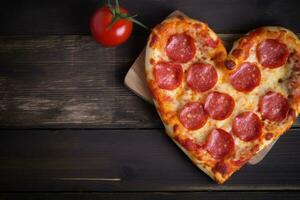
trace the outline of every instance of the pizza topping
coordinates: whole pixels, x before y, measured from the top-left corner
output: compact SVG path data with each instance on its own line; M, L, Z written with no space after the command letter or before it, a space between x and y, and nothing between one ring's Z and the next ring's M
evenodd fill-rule
M235 118L233 122L232 129L233 133L242 140L245 141L251 141L256 139L259 138L262 133L262 124L260 119L255 113L251 112L244 112L235 117Z
M167 55L171 60L178 62L185 63L192 59L194 57L196 50L196 49L193 38L190 36L184 33L180 33L182 34L175 34L169 37L165 50Z
M234 49L231 54L233 56L236 58L239 58L242 54L242 50L240 49Z
M226 60L224 63L225 67L229 70L235 69L234 68L236 64L233 60Z
M194 152L199 150L203 148L201 144L193 139L187 138L182 138L179 136L175 136L174 139L182 146L189 151Z
M151 65L154 65L155 63L155 61L152 57L149 62L150 62Z
M173 127L173 132L176 133L177 133L177 132L179 129L179 125L177 124L176 123Z
M231 163L236 166L241 166L248 162L249 160L249 158L241 158L237 160L231 160Z
M194 91L199 92L204 92L209 90L213 88L217 82L218 77L217 73L215 69L212 65L205 63L196 63L189 67L189 68L187 72L187 83L190 88Z
M266 133L265 135L265 139L268 140L272 139L273 135L272 133Z
M179 119L183 126L188 129L191 130L195 130L200 128L204 126L206 122L208 117L203 108L203 106L201 103L197 102L189 102L183 107L179 114Z
M279 67L284 65L287 61L289 55L288 46L274 39L267 39L258 44L256 51L256 53L259 63L263 66L267 68L271 68L271 69Z
M261 73L258 67L253 63L246 62L242 64L241 65L236 72L234 72L230 77L230 82L235 89L242 92L249 92L251 91L260 84L261 77Z
M289 111L289 105L288 101L284 96L279 93L273 92L269 91L271 92L267 92L261 99L259 105L259 109L262 115L262 117L271 121L280 122L284 120L287 116Z
M211 60L213 60L215 62L215 66L216 66L218 67L223 65L224 61L227 56L226 53L225 53L222 51L215 53L215 55L213 56Z
M223 162L218 162L213 169L214 172L218 172L222 174L223 175L227 173L228 172L228 168L226 164Z
M291 118L292 116L293 121L295 121L297 117L296 114L295 110L291 108L290 107L288 114Z
M255 144L250 150L250 152L253 154L249 156L251 156L255 155L259 150L260 149L260 145L259 144Z
M213 40L209 35L209 34L206 35L208 36L203 38L204 40L204 45L205 45L212 48L216 48L219 42L219 40Z
M154 67L154 76L156 81L158 85L161 89L172 90L176 88L180 85L182 81L183 71L181 65L176 63L166 62L158 62Z
M233 99L230 95L224 93L216 92L212 92L207 96L205 101L204 108L205 110L212 119L219 120L223 120L230 116L233 111L235 104L234 100Z
M218 160L223 158L233 152L234 148L234 141L232 137L229 133L222 129L213 129L209 134L207 139L206 142L206 149L210 155L214 158Z
M193 24L193 28L195 28L197 30L201 30L203 28L202 24L198 23L194 23L196 24Z

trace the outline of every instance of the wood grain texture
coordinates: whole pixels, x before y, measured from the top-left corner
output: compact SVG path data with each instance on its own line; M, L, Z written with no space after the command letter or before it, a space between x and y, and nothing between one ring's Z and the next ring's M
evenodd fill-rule
M123 46L116 48L104 48L95 43L90 36L1 36L0 41L0 127L33 128L161 128L162 124L154 108L149 104L137 97L124 86L123 81L126 73L146 43L146 36L134 36ZM237 35L230 35L230 40L235 39ZM299 127L299 121L294 126ZM229 38L224 37L226 42Z
M14 200L18 199L27 200L41 200L39 199L48 200L69 200L86 200L84 199L93 200L97 200L101 199L110 200L131 200L135 199L152 200L154 199L159 200L184 200L188 199L191 200L195 199L224 200L230 199L231 200L255 200L292 200L299 199L300 195L300 191L294 191L276 192L272 192L213 192L215 193L209 192L154 192L132 193L94 193L96 192L90 193L31 193L0 193L0 198L6 200Z
M296 32L300 32L299 8L300 4L299 0L250 0L246 1L242 0L166 0L120 0L121 4L132 12L132 14L139 13L138 19L150 27L152 27L158 23L174 10L179 9L190 16L206 22L217 32L228 33L242 33L262 25L280 25L291 29ZM47 0L42 1L36 0L17 1L6 0L2 0L0 10L0 34L4 35L15 34L39 35L58 34L89 34L89 18L96 8L104 4L106 0ZM144 34L144 30L136 26L135 34Z
M133 128L158 128L162 126L154 109L131 93L123 84L123 79L129 67L142 47L146 39L145 37L133 37L125 45L118 48L104 48L95 43L90 36L63 36L29 37L18 36L14 37L0 37L0 126L4 127L63 127L72 128L76 127Z
M291 130L279 140L263 162L254 166L247 165L233 176L230 180L223 185L218 185L196 167L192 163L160 129L154 130L47 130L6 130L2 129L0 136L0 192L37 191L49 192L54 191L158 191L197 191L246 190L256 191L269 190L300 190L300 152L299 148L300 142L300 136L295 130Z

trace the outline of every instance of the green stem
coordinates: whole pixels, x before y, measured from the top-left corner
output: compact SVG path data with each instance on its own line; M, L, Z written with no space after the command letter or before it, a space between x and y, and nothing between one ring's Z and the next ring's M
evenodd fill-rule
M148 30L149 28L142 23L135 19L133 18L135 17L129 17L128 19L134 23L135 23L140 26Z
M121 18L117 17L113 17L112 21L111 22L108 27L109 27L110 30L114 24Z
M119 1L117 0L115 0L116 10L119 15L120 13Z
M126 19L133 22L134 23L148 30L149 28L134 18L138 15L134 15L130 16L129 14L125 13L121 13L120 10L119 1L117 0L115 0L115 5L113 6L110 1L111 0L108 0L107 5L111 12L113 16L112 22L109 24L109 28L110 28L118 21L116 20L122 19Z

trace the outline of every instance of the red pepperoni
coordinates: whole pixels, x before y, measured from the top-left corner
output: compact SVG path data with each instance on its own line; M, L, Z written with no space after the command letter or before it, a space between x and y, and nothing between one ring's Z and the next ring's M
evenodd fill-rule
M171 36L169 38L165 49L168 56L171 60L183 63L185 63L192 59L194 57L196 50L196 49L193 38L190 36L184 33L180 33L182 34L175 34Z
M224 93L216 92L211 92L207 97L205 101L204 108L211 118L217 120L223 120L230 116L233 111L235 104L235 103L233 99L230 95Z
M266 133L265 135L265 139L268 140L272 139L273 135L272 133Z
M215 69L212 65L205 63L196 63L189 67L189 68L187 72L187 83L189 87L193 90L197 92L204 92L209 90L213 88L217 82L218 77L217 73Z
M228 166L223 162L218 162L213 169L214 172L218 172L222 174L223 175L225 175L228 171Z
M167 62L158 62L154 67L154 76L156 81L158 85L161 89L172 90L176 88L180 85L182 81L183 71L181 65L179 64Z
M234 68L236 64L233 60L226 60L224 63L225 67L229 70L235 69Z
M230 77L230 82L235 89L242 92L249 92L251 91L260 84L261 77L261 73L258 67L253 63L246 62L242 64L241 65L236 72L234 72Z
M259 63L263 66L267 68L271 68L271 69L279 67L284 65L287 61L289 54L288 47L284 44L274 39L267 39L258 44L256 51L256 53Z
M233 133L242 140L245 141L251 141L256 139L259 138L262 133L262 124L260 119L255 113L251 112L244 112L235 117L235 118L233 122L232 129Z
M203 38L205 43L206 46L207 44L207 46L212 48L216 48L219 42L219 40L213 40L209 35L209 33L207 36Z
M179 119L183 126L188 129L191 130L195 130L200 128L204 126L206 122L208 117L203 108L203 106L201 103L197 102L189 102L183 107L179 114Z
M242 54L242 50L240 49L234 49L231 54L236 58L239 58Z
M259 109L263 117L263 118L267 119L271 121L280 122L284 120L287 116L289 111L289 104L287 99L282 95L278 93L274 92L267 92L261 99L259 105Z
M214 158L218 160L223 158L233 152L234 148L234 141L232 137L229 133L222 129L213 129L208 136L205 147L209 154Z

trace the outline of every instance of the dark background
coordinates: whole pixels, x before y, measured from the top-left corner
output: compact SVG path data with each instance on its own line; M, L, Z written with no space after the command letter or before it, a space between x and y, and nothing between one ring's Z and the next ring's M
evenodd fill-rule
M268 25L279 25L291 29L296 32L300 32L299 8L300 4L298 0L249 0L245 1L241 0L208 0L204 1L190 0L120 0L120 2L124 7L129 9L133 14L138 13L139 15L138 19L150 27L152 27L158 23L171 12L178 9L186 13L190 16L208 23L212 29L219 33L243 33L259 26ZM22 0L17 1L5 0L1 0L0 21L1 27L0 34L5 35L17 34L18 35L50 35L48 34L63 35L78 34L82 35L89 34L88 22L91 15L99 6L103 5L107 1L95 0ZM135 34L143 34L142 30L138 30Z
M123 45L116 48L103 48L90 37L88 24L90 15L105 1L87 0L23 0L15 1L3 0L0 5L0 199L163 199L298 199L300 195L300 147L299 122L278 141L264 161L255 166L246 166L223 185L218 185L202 172L198 170L180 150L165 136L161 122L153 107L136 96L123 85L124 76L146 43L148 32L136 26L132 37ZM138 19L150 27L160 22L171 12L178 9L190 16L205 22L218 33L234 34L246 32L259 26L268 25L280 25L300 33L300 1L238 0L185 1L181 0L124 0L120 3L133 13L139 13Z

